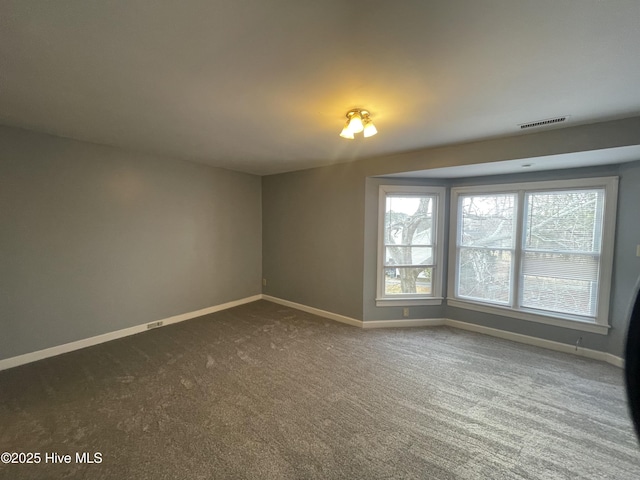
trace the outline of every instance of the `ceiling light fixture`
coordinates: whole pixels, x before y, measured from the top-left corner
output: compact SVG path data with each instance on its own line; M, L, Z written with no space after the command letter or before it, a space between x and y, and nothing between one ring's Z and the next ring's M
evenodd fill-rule
M362 109L353 109L346 113L347 121L340 135L342 138L354 139L354 134L357 133L363 132L364 137L370 137L376 134L377 130L370 118L370 112Z

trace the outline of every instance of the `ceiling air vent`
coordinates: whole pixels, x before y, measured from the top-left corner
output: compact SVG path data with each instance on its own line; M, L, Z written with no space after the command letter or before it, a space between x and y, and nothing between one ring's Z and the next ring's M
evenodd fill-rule
M559 117L548 119L537 121L521 124L518 126L522 129L524 129L544 126L564 122L569 117L567 116Z

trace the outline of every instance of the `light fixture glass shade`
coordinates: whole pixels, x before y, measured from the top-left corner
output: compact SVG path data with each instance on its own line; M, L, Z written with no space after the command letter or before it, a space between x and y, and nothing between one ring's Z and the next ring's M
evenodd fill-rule
M370 137L376 134L377 134L377 130L373 123L370 119L366 118L365 117L364 124L364 130L363 135L366 139L366 137Z
M360 113L356 111L349 117L348 125L349 130L353 133L357 133L362 132L364 128L362 120Z
M349 128L349 122L347 122L344 127L340 134L340 138L341 137L349 139L354 139L354 135L353 134Z

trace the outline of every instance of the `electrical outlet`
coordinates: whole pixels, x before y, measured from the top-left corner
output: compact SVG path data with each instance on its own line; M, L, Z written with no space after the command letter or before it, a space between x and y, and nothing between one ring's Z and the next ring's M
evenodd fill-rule
M263 286L267 286L267 279L265 278L262 279L262 284Z
M160 327L163 325L163 321L155 321L157 322L152 322L147 324L147 329L151 329Z
M403 309L403 317L405 318L409 317L409 308L405 307Z

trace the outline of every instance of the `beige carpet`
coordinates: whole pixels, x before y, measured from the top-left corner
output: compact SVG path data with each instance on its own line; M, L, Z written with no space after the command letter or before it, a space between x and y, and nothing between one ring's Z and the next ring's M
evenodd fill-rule
M606 364L444 327L365 331L263 301L9 370L0 373L0 452L40 452L43 458L39 465L0 464L0 479L82 478L101 479L487 479L588 479L635 480L640 478L640 451L627 413L621 370ZM44 453L72 454L72 464L44 464ZM101 453L102 464L77 464L75 452Z

